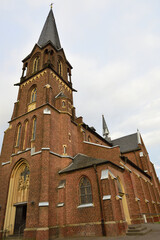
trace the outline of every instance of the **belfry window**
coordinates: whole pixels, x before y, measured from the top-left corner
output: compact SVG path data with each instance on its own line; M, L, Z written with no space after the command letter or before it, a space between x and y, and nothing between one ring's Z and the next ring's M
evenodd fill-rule
M31 93L30 103L32 103L36 101L37 95L37 88L34 88Z
M40 57L36 57L33 62L33 73L34 73L39 70L39 67Z
M21 124L19 124L18 127L17 134L16 143L16 147L18 147L20 142L21 130Z
M32 133L32 140L35 140L36 134L36 126L37 120L35 116L33 120Z
M79 187L80 195L80 204L83 204L92 203L92 196L91 185L89 179L86 177L82 177L80 181Z
M28 121L26 121L25 124L25 130L24 134L23 147L23 151L26 147L27 145L27 135L28 125Z
M59 59L57 65L58 70L57 68L58 72L58 73L61 77L63 74L63 68L62 63Z

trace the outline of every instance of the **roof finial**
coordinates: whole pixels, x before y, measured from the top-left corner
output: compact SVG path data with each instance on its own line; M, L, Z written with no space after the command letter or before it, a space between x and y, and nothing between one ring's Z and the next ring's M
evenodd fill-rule
M51 10L53 6L53 3L51 3L50 6Z

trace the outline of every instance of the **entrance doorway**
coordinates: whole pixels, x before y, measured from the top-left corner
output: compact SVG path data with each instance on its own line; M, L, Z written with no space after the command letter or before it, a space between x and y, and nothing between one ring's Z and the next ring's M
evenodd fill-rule
M15 165L15 166L11 174L9 187L7 204L5 218L3 230L4 228L4 231L7 230L8 235L19 234L19 230L22 233L24 231L26 220L27 203L28 201L29 193L30 173L29 166L26 160L22 159Z
M15 221L14 230L14 234L22 234L24 231L26 223L26 216L27 208L27 204L23 204L25 205L17 205L16 208Z

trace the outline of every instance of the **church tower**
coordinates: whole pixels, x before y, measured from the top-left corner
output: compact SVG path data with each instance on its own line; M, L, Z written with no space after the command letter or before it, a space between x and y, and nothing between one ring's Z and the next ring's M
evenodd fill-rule
M0 196L1 201L0 220L0 229L8 235L17 234L20 232L27 236L36 237L36 239L48 239L49 229L49 218L48 207L52 208L49 204L50 197L53 201L55 197L53 191L57 186L59 181L57 173L61 169L67 166L72 160L67 156L75 154L76 148L72 140L73 136L73 128L70 121L74 121L73 90L71 79L71 74L72 66L68 61L61 46L53 12L51 8L38 41L29 55L23 61L23 70L20 82L15 84L19 89L17 101L14 106L13 114L9 123L9 127L5 133L1 156L1 175L0 183L1 187ZM35 227L39 230L34 232Z
M128 225L149 222L160 222L160 185L153 165L150 160L141 136L139 132L113 140L109 136L109 131L103 115L102 117L103 129L103 137L98 134L94 127L90 127L84 123L82 117L76 117L73 102L73 90L71 76L72 66L68 61L61 46L53 12L51 8L38 41L31 52L23 61L22 75L19 82L15 84L19 89L18 96L8 128L5 132L0 159L0 238L15 235L27 240L47 240L59 237L88 236L106 236L125 235Z

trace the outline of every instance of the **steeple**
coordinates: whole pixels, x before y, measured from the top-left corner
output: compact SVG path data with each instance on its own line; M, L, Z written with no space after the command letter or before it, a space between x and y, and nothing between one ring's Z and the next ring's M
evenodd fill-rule
M105 120L104 115L102 115L102 119L103 131L103 136L107 141L111 141L111 140L109 136L109 131Z
M58 33L55 20L53 13L52 8L51 8L45 23L42 31L38 41L38 45L42 47L43 46L45 45L50 41L54 46L57 50L61 48L61 46Z

